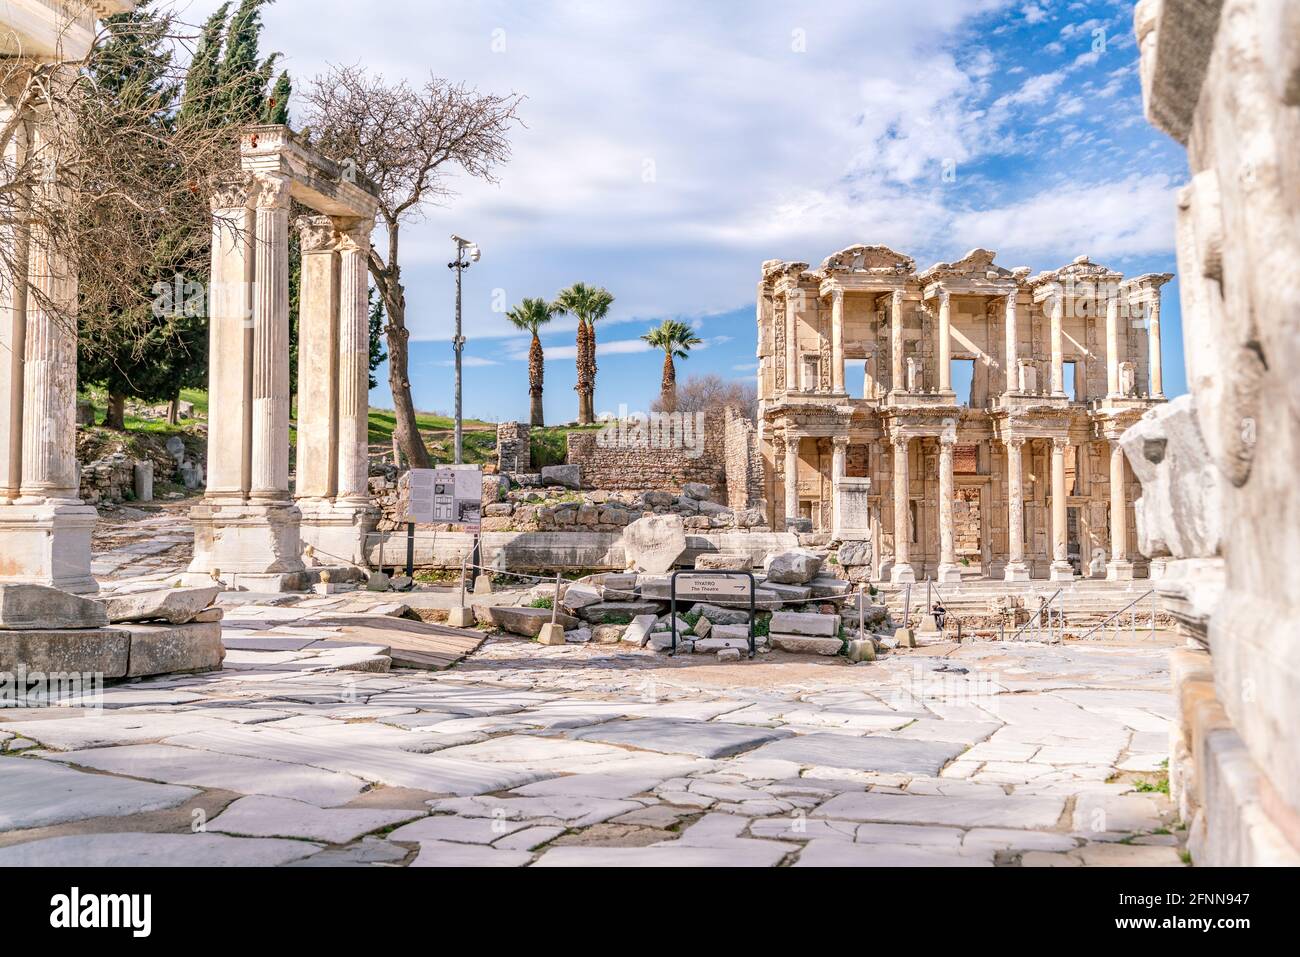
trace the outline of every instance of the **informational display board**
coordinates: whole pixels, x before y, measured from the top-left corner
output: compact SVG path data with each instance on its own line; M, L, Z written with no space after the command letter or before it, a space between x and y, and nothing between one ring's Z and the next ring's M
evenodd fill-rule
M407 521L419 524L448 524L460 526L466 530L477 532L481 527L483 476L481 467L476 465L442 466L432 469L411 469L409 473Z
M717 598L749 598L750 581L743 577L725 577L698 575L683 573L677 576L677 592L684 596L698 599Z

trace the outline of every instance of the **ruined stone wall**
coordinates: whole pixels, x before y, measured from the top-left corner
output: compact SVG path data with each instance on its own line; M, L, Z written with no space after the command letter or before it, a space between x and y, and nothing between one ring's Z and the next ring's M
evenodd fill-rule
M516 473L527 473L532 471L531 454L530 425L519 422L501 422L497 428L497 470L499 474Z
M764 464L759 446L757 425L738 410L730 407L723 412L724 437L726 505L734 509L756 507L766 511L764 503L765 491Z
M580 466L583 488L615 491L652 489L679 490L687 483L702 483L711 486L716 500L726 501L726 430L721 412L710 412L705 418L703 428L690 433L699 444L693 449L661 446L674 444L665 440L657 445L658 440L649 437L643 444L632 426L625 426L625 441L602 440L600 432L572 432L567 435L567 464ZM690 454L699 448L699 455Z

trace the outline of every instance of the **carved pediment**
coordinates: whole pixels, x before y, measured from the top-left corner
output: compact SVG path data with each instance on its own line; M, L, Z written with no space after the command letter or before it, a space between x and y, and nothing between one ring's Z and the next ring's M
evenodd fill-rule
M774 282L783 278L797 279L807 269L809 264L805 262L776 260L767 260L762 265L762 279L766 282Z
M1032 286L1052 282L1112 280L1123 280L1123 274L1111 270L1103 265L1094 263L1086 256L1079 256L1069 264L1055 270L1042 272L1032 280Z
M1024 275L1028 270L1009 270L994 263L996 252L981 248L977 248L970 251L958 261L952 263L944 262L936 263L919 276L923 283L946 278L987 279L1016 279Z
M854 244L827 257L818 269L822 272L848 272L891 275L909 274L915 271L915 260L882 245Z

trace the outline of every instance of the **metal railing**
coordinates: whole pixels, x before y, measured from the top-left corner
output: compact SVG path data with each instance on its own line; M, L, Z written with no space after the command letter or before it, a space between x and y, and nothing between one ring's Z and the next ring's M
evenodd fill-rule
M1146 598L1155 594L1154 590L1149 590L1133 600L1082 635L1078 640L1085 640L1117 618ZM1136 610L1130 615L1130 634L1136 637ZM1156 611L1154 601L1153 603L1150 622L1150 633L1154 636ZM1118 635L1118 626L1115 631L1115 635Z
M1043 627L1043 618L1047 617L1049 637L1051 633L1052 619L1052 607L1056 600L1062 594L1063 588L1058 588L1031 616L1015 633L1010 640L1014 641L1018 639L1030 625L1036 625L1035 632L1037 637L1041 638ZM1056 615L1062 637L1063 636L1064 622L1063 609L1058 609Z

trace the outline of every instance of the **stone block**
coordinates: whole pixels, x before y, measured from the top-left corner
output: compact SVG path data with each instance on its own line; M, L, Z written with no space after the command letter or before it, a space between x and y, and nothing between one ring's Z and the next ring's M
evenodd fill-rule
M647 615L657 618L665 603L654 601L629 601L627 602L602 602L586 606L578 611L578 618L593 624L603 624L612 619L624 619Z
M552 609L493 606L488 610L493 624L502 630L528 638L538 638L544 626L551 623L553 613ZM561 630L560 637L563 641L563 631L577 628L580 623L577 618L555 611L554 617Z
M733 662L740 661L742 657L742 651L734 648L724 648L717 651L717 657L720 662Z
M805 584L816 577L821 568L822 560L817 554L801 549L796 549L774 555L769 558L766 569L768 581L777 583L798 585Z
M88 673L102 675L106 680L126 677L129 664L131 639L129 632L117 629L96 628L54 630L0 631L0 673L15 673L21 666L28 672L83 674Z
M625 630L621 636L621 640L643 647L648 641L657 620L656 616L651 614L646 614L635 617L630 625Z
M707 617L701 616L697 621L693 629L694 634L700 638L708 638L713 627L712 622Z
M775 594L784 602L798 602L810 599L813 595L813 589L806 585L788 585L769 581L764 584L764 590Z
M581 470L579 465L554 465L541 468L541 478L544 485L554 485L576 490L581 489Z
M695 569L700 570L732 570L747 571L752 569L752 557L746 553L711 552L698 555L695 561Z
M687 497L701 501L706 500L712 495L712 488L708 485L703 483L687 482L682 487L683 492Z
M684 526L680 515L654 515L645 517L627 526L623 531L622 542L625 558L630 568L651 574L666 574L674 568L687 546Z
M597 643L607 644L608 643L615 643L621 640L625 631L627 626L617 625L596 625L592 627L592 640Z
M212 605L221 590L221 585L201 588L173 588L147 592L137 592L115 595L97 600L104 608L109 621L115 623L132 622L163 621L173 624L182 624L192 621L195 616Z
M598 603L602 600L602 594L596 587L588 584L575 582L567 586L563 591L562 606L571 613L575 613L583 608Z
M837 638L815 637L771 633L768 640L775 649L791 653L830 656L838 655L844 644Z
M50 587L34 584L0 584L0 630L39 630L99 628L109 623L104 607L94 601Z
M121 628L129 634L130 644L129 664L126 677L131 678L177 673L192 673L212 671L220 669L225 653L221 638L221 623L189 623L176 625L132 624Z
M695 640L695 653L710 653L728 649L732 649L748 651L749 645L747 638L732 638L710 637L711 638Z
M850 541L842 544L838 551L837 556L838 563L845 568L870 565L873 559L872 543L868 541Z
M537 637L538 643L545 645L562 645L566 643L565 631L563 626L558 623L547 622L542 624Z
M808 583L812 596L816 598L835 597L847 595L850 588L849 582L831 577L819 576ZM798 586L785 586L789 588Z
M838 634L840 626L839 616L791 612L776 612L771 616L770 631L785 634L832 637Z
M854 663L871 662L876 659L876 650L874 641L869 638L851 640L848 644L847 655L849 660Z

